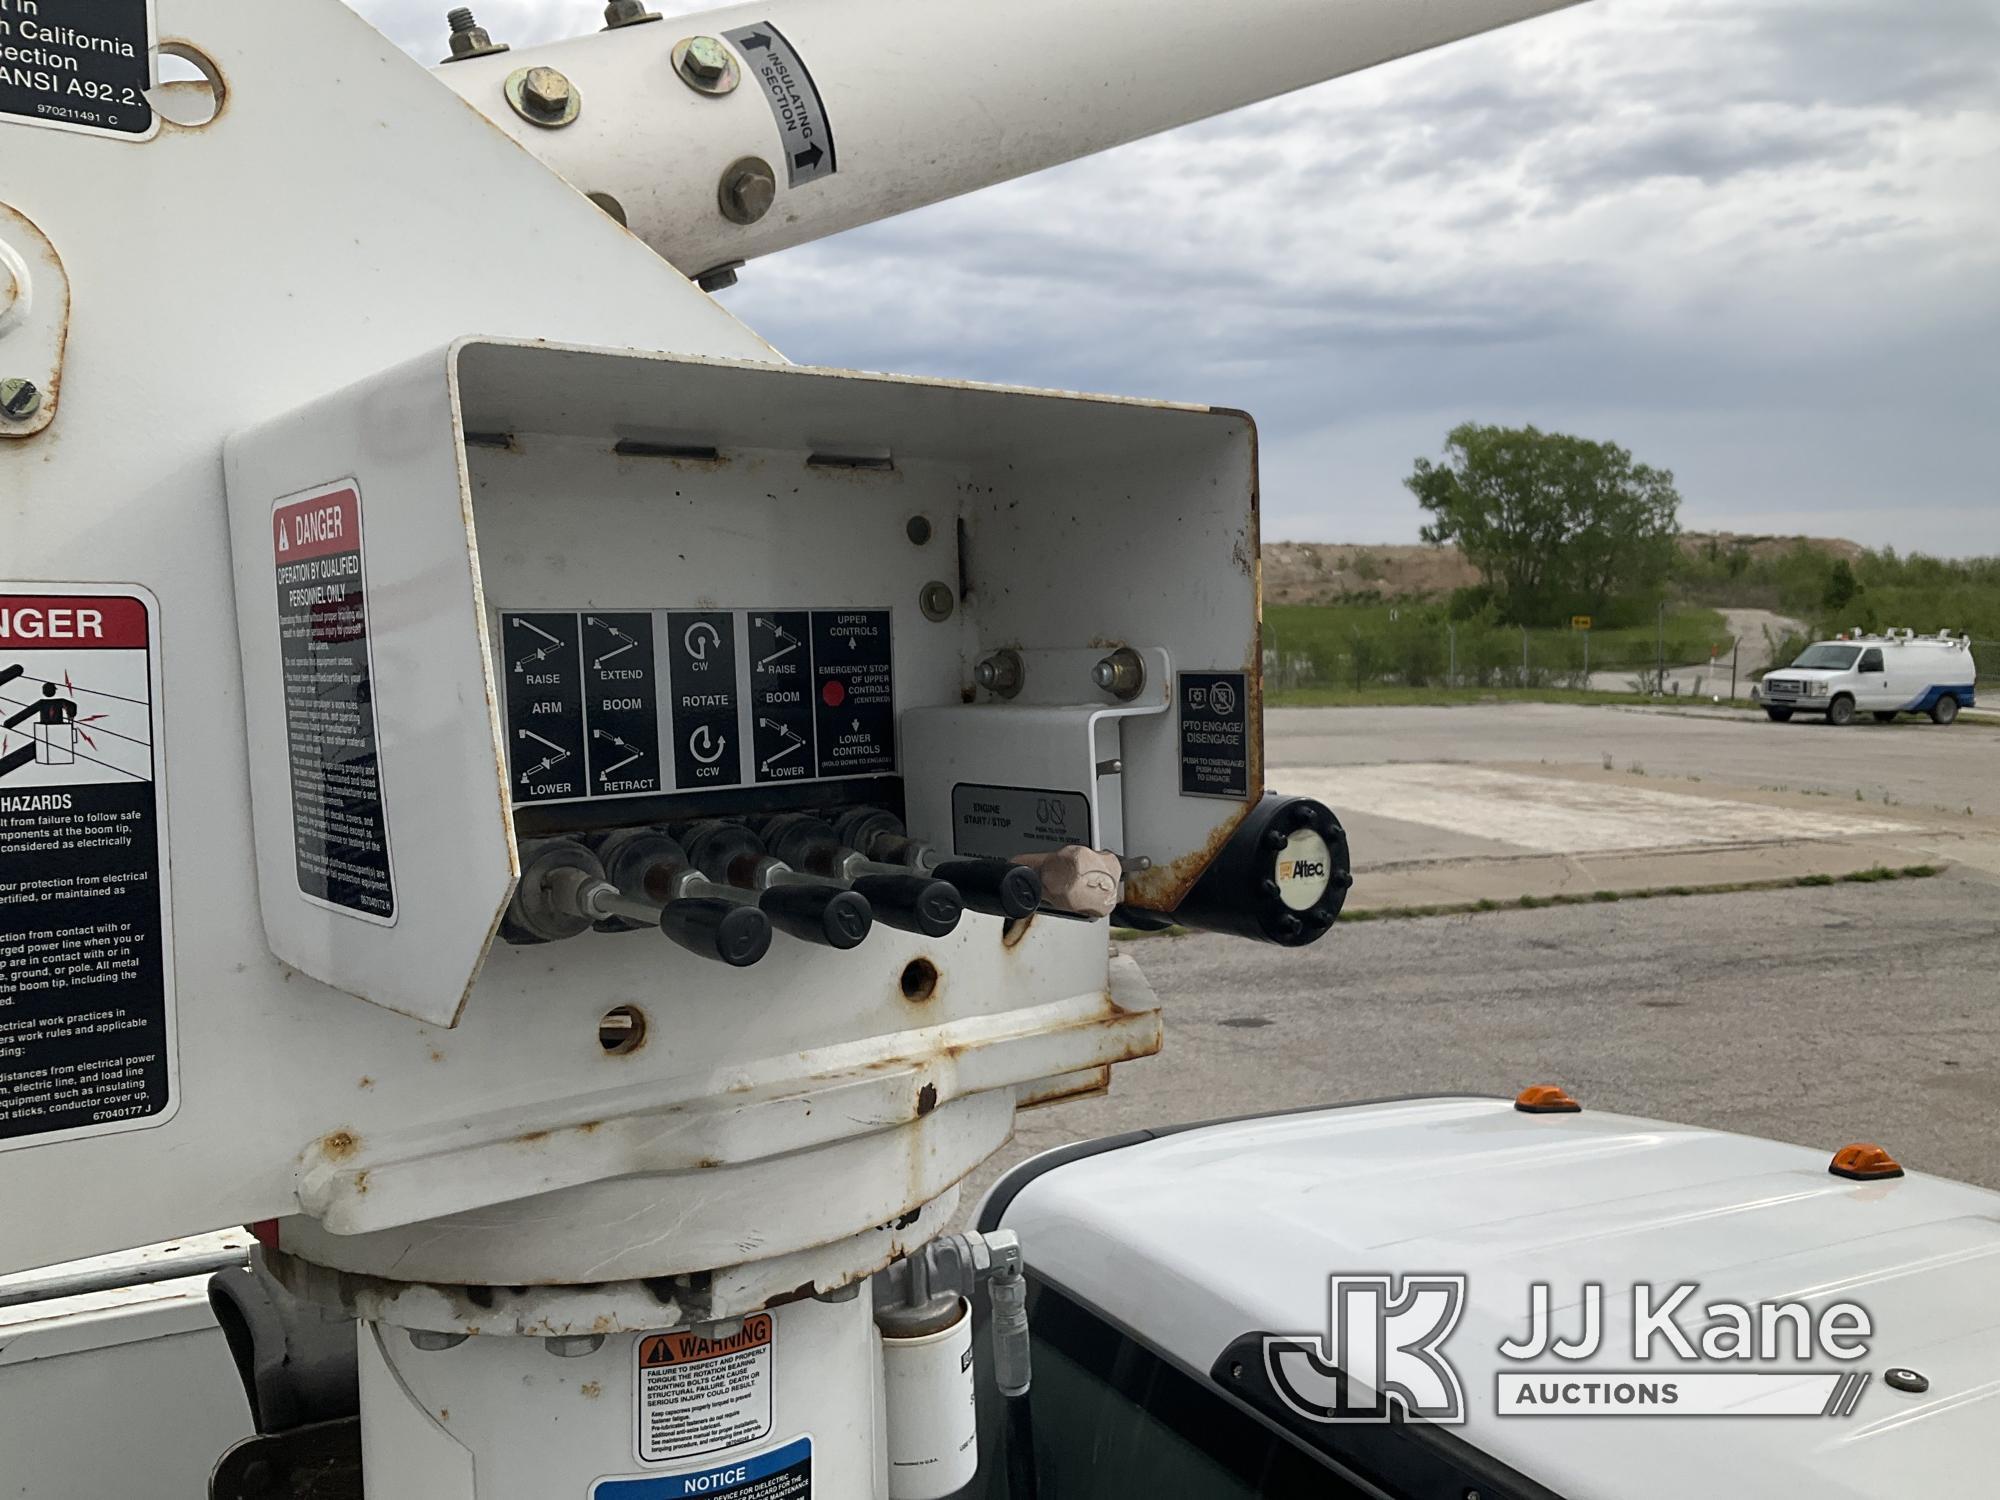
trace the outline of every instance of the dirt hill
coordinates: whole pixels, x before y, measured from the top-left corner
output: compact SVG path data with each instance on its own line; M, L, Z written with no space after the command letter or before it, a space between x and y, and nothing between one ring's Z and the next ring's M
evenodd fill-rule
M1392 598L1441 595L1478 582L1477 572L1453 546L1272 542L1263 547L1265 601L1283 604L1319 603L1356 595ZM1684 533L1680 543L1687 552L1705 551L1712 541L1724 554L1743 548L1759 559L1780 555L1803 543L1853 561L1866 549L1847 539L1720 533Z

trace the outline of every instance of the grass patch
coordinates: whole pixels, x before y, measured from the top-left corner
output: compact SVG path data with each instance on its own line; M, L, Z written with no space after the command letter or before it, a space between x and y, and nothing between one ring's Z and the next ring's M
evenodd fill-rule
M1897 867L1877 866L1843 875L1815 874L1771 880L1622 890L1602 890L1586 894L1563 893L1544 896L1523 895L1511 904L1489 899L1457 904L1379 908L1343 912L1339 920L1344 923L1478 914L1510 909L1538 909L1674 897L1762 892L1846 884L1867 884L1929 878L1944 873L1940 865L1922 864Z
M1529 910L1689 896L1760 892L1844 884L1868 884L1935 877L1943 873L1944 867L1929 863L1896 867L1877 866L1843 875L1816 874L1762 881L1597 891L1586 894L1561 893L1544 896L1524 894L1511 903L1489 898L1463 903L1343 910L1338 922L1348 924L1488 913L1506 910ZM1120 942L1154 938L1182 938L1193 935L1196 930L1177 925L1163 929L1146 930L1112 927L1111 938Z
M1716 707L1709 697L1638 694L1634 692L1544 687L1411 687L1395 684L1370 684L1357 691L1352 685L1324 684L1266 691L1267 707L1342 707L1471 706L1508 703L1550 703L1592 706L1629 705ZM1748 698L1722 699L1720 706L1748 710L1760 707Z

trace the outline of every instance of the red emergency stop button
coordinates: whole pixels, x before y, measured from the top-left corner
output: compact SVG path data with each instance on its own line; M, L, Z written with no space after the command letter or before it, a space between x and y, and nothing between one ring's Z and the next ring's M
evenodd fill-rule
M829 679L822 687L820 696L828 708L837 708L845 701L846 693L843 683L838 679Z

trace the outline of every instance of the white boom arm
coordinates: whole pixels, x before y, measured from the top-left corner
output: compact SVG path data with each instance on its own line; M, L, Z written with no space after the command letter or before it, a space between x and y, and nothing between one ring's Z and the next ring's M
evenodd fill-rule
M632 230L688 275L820 238L1574 3L1570 0L1100 0L1028 0L944 6L922 0L771 0L455 61L438 69L444 81L582 191L614 198ZM507 103L506 80L529 67L557 69L580 102L568 124L538 125ZM726 39L741 81L726 93L704 92L677 75L676 46L697 35ZM732 165L750 157L772 165L776 200L754 223L731 222L717 202ZM795 110L803 128L781 132L779 110Z

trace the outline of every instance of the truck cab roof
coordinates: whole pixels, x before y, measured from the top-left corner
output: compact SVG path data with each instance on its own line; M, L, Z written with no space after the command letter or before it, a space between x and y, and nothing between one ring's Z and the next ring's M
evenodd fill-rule
M1830 1152L1598 1112L1527 1114L1508 1101L1456 1097L1382 1102L1130 1135L1046 1154L1018 1167L989 1194L980 1221L1017 1230L1036 1276L1127 1330L1184 1372L1226 1389L1230 1354L1255 1336L1326 1333L1331 1274L1464 1275L1467 1300L1443 1349L1462 1380L1466 1421L1444 1431L1519 1480L1489 1492L1678 1500L1690 1493L1838 1497L1970 1494L1988 1490L1990 1423L2000 1410L2000 1195L1917 1174L1858 1182L1829 1173ZM1549 1284L1557 1336L1575 1337L1584 1286L1603 1287L1603 1353L1575 1370L1633 1372L1631 1288L1700 1283L1681 1320L1699 1330L1704 1303L1859 1303L1873 1321L1866 1355L1846 1367L1820 1356L1808 1368L1872 1374L1844 1416L1790 1419L1682 1415L1499 1415L1496 1389L1512 1365L1499 1346L1528 1332L1531 1284ZM1336 1456L1360 1428L1299 1422L1292 1433ZM1882 1375L1896 1368L1921 1372L1927 1390L1895 1389Z

